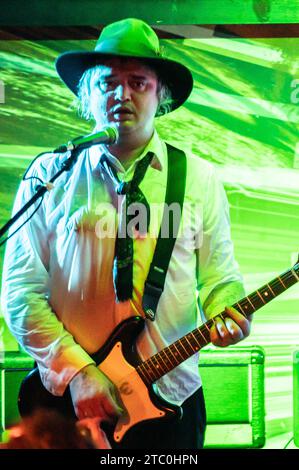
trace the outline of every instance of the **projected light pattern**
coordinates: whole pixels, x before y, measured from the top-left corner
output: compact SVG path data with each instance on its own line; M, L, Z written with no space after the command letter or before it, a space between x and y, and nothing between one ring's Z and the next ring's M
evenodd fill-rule
M195 81L195 88L186 105L168 116L157 120L157 127L164 138L175 145L190 150L217 165L227 192L231 209L232 231L236 254L243 273L247 292L251 292L291 266L297 260L299 220L298 202L299 190L298 165L298 133L299 109L296 99L296 84L294 80L299 79L298 49L299 39L211 39L169 40L164 41L165 52L191 68ZM0 105L1 138L0 147L0 192L1 204L0 225L8 218L17 184L30 159L42 150L54 148L74 137L91 131L93 125L79 119L71 105L74 97L60 82L55 73L53 61L60 52L70 49L92 49L95 41L50 41L0 41L0 61L1 79L5 85L5 103ZM291 381L292 351L299 348L299 331L298 310L299 290L297 285L257 313L251 336L240 345L258 344L264 347L266 354L266 387L267 437L292 430L292 385ZM7 332L7 342L12 340Z

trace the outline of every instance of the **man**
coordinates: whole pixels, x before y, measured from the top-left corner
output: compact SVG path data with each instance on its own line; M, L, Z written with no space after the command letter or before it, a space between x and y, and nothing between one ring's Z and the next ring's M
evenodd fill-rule
M115 327L123 320L135 315L145 316L142 306L144 286L156 245L156 238L135 227L133 246L127 236L125 248L114 230L107 237L103 221L112 222L119 211L119 226L125 223L124 202L131 194L122 194L122 182L134 183L140 200L150 208L150 227L153 221L153 205L164 203L167 183L168 149L154 129L154 117L178 108L188 97L192 89L192 75L184 65L161 57L157 35L146 23L136 19L128 19L112 24L104 28L93 52L67 52L59 57L56 64L59 75L70 89L80 98L83 114L94 119L97 131L106 125L114 125L119 132L115 144L94 146L81 152L71 172L63 175L30 221L8 242L3 279L3 305L7 322L20 343L37 361L44 386L54 395L62 395L68 385L77 417L81 419L98 417L110 423L124 412L115 387L97 367L91 357L105 342ZM197 311L196 286L199 290L200 309L204 319L211 318L244 295L241 277L233 255L228 216L227 200L212 166L197 156L187 155L187 173L182 226L189 220L190 229L178 236L171 256L163 293L160 299L154 322L146 318L144 331L138 337L137 348L142 360L146 359L195 328ZM183 404L184 414L182 420L145 422L129 431L122 444L126 448L202 448L205 426L204 400L197 368L198 357L193 356L157 381L157 390L160 396L177 405ZM238 342L249 334L251 322L229 307L227 320L217 319L210 331L210 338L214 345L225 346ZM58 169L65 156L48 154L37 160L29 175L47 182ZM36 180L22 182L15 204L15 211L31 196ZM132 181L147 158L147 165L137 185ZM119 260L121 248L128 255Z

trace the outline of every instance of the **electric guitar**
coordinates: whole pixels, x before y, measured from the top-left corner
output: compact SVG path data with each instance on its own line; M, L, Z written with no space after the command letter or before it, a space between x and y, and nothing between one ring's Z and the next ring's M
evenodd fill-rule
M170 417L181 413L181 408L171 404L156 395L154 389L154 383L160 378L190 357L210 342L210 329L214 322L216 317L211 319L148 359L142 362L139 357L135 347L137 337L144 327L144 319L135 315L118 325L102 348L92 356L101 371L114 383L125 410L116 423L113 435L115 442L119 443L130 428L142 421ZM75 416L69 389L65 393L62 397L55 397L45 389L40 379L38 370L36 367L23 381L20 388L18 403L21 416L28 415L36 408L41 406L54 409ZM299 281L299 261L290 269L233 305L233 307L246 317L254 312ZM228 316L225 311L216 316L223 318Z

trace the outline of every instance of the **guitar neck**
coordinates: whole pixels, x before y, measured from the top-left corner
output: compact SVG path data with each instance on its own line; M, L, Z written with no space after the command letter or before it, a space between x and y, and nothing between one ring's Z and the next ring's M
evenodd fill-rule
M210 343L210 330L215 321L215 319L219 317L223 319L229 315L224 311L222 312L191 332L176 341L139 365L136 369L144 381L149 385L157 380L183 362L209 343ZM293 266L293 267L249 295L232 305L237 310L243 315L247 317L278 296L299 281L299 262Z

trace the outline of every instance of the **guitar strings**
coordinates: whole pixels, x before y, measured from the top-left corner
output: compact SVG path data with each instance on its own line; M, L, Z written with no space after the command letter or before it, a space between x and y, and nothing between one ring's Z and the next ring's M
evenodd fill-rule
M140 371L141 367L148 375L151 383L153 380L149 373L154 374L154 380L156 380L169 371L174 368L204 346L210 342L209 336L210 328L214 323L216 317L220 317L224 320L228 315L225 310L188 334L179 339L171 345L163 349L137 367ZM299 269L299 262L291 269L282 274L233 305L237 307L241 307L242 313L246 316L242 310L249 306L249 310L253 309L251 313L257 310L296 283L298 280L292 271L295 270L296 274ZM271 296L264 298L261 293L271 291ZM175 366L169 357L169 352L176 362ZM280 288L279 292L275 294L275 288ZM254 305L257 299L259 302L258 306ZM161 360L165 367L164 369L161 364ZM289 281L294 281L289 285Z

